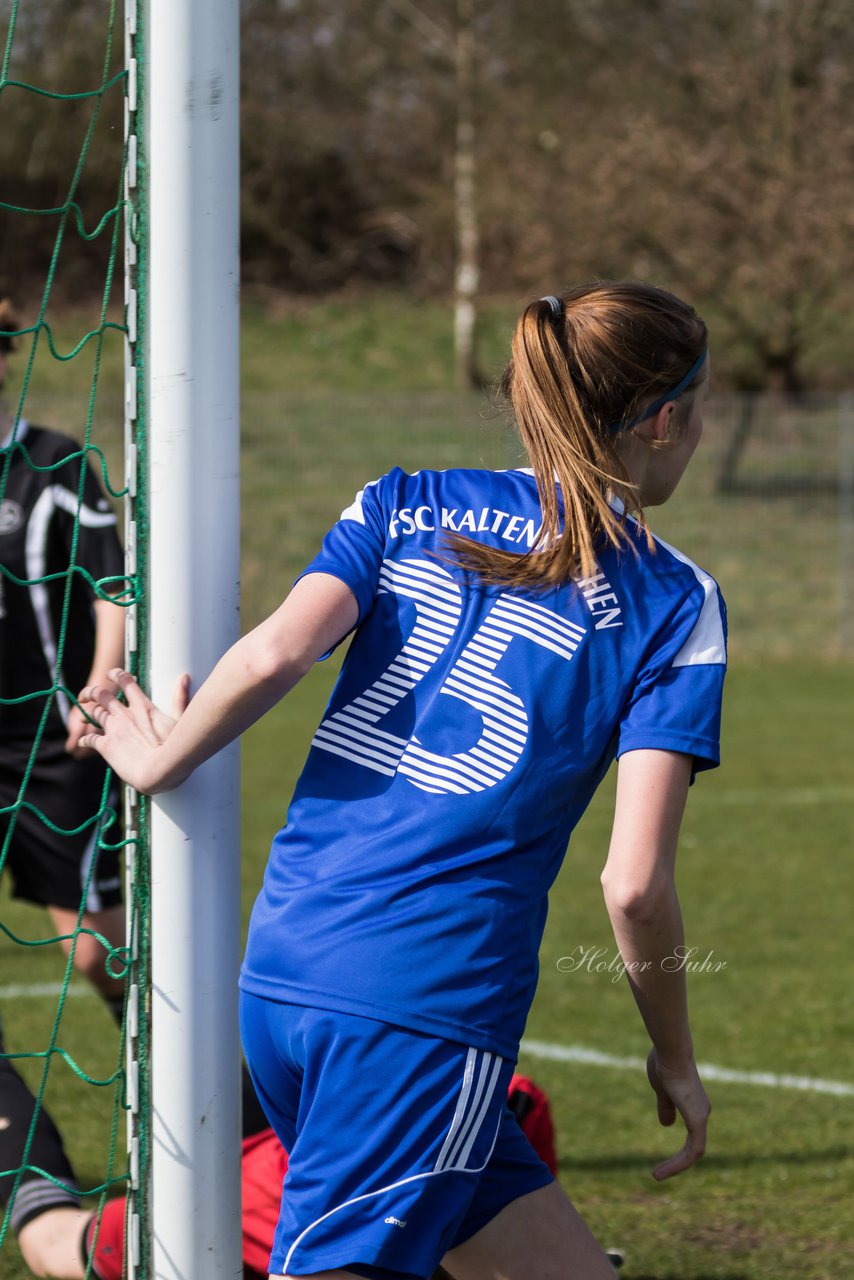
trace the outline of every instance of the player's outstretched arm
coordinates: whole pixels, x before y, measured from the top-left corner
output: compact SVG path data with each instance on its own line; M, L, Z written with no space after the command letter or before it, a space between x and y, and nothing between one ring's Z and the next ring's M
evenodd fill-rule
M358 622L358 603L349 588L338 579L320 572L301 579L279 609L251 633L239 640L222 658L177 721L153 705L130 674L121 670L110 673L127 699L125 704L109 689L92 685L81 691L80 702L100 728L81 738L81 745L96 749L120 776L139 791L150 794L176 787L197 767L246 730L292 688L320 656L334 646Z
M639 750L626 753L620 759L614 824L608 858L602 877L606 904L631 989L653 1045L648 1062L648 1076L657 1099L659 1122L672 1125L678 1112L686 1127L686 1139L681 1151L652 1170L659 1180L683 1171L704 1154L710 1105L695 1065L688 1015L684 960L684 932L674 877L679 828L690 782L692 762L689 756L667 751Z

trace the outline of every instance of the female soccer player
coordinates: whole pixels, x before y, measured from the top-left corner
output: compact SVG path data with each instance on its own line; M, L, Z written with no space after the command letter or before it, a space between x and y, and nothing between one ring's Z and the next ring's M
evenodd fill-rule
M344 667L313 743L283 830L276 836L251 925L241 980L241 1021L246 1053L262 1104L291 1158L271 1265L275 1275L427 1277L440 1262L455 1280L543 1280L560 1275L611 1280L610 1264L553 1176L524 1146L503 1101L534 990L548 892L563 859L569 836L614 756L620 758L615 819L602 886L634 997L651 1039L648 1072L663 1125L683 1117L686 1142L653 1171L661 1179L690 1167L704 1151L709 1104L695 1065L683 976L660 965L684 939L673 875L678 829L692 775L718 763L721 690L725 662L724 611L714 580L648 531L644 510L670 498L700 438L709 373L706 326L691 307L662 290L636 283L598 283L529 304L517 324L503 387L530 460L531 470L392 473L366 487L343 514L281 608L224 656L177 723L157 711L127 673L115 672L128 704L94 686L81 695L101 729L84 737L130 784L150 794L174 786L279 700L315 662L355 629Z

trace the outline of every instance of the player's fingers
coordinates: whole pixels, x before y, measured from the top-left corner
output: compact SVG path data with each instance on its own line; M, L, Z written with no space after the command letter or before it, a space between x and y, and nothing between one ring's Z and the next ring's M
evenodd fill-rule
M706 1142L706 1128L704 1124L700 1129L689 1133L681 1150L674 1156L656 1166L653 1171L653 1176L658 1182L678 1174L690 1167L700 1159L704 1153Z
M683 1153L681 1150L677 1155L662 1162L653 1169L652 1176L656 1181L661 1182L682 1172L687 1166L683 1161Z
M666 1127L671 1126L676 1120L676 1106L660 1080L657 1061L653 1051L647 1061L647 1074L649 1083L656 1096L657 1113L660 1124Z
M671 1126L675 1123L677 1112L676 1108L669 1096L660 1089L656 1089L657 1112L659 1123L663 1126L667 1127Z
M77 747L80 735L85 731L87 723L82 712L78 707L74 706L70 711L67 723L67 734L65 742L65 750L71 754Z
M132 673L120 668L115 668L109 672L109 678L115 682L125 697L129 706L147 709L150 705L150 700L143 692Z
M110 708L114 705L120 705L114 691L101 685L93 684L80 691L77 700L84 715L89 719L93 718L95 707Z
M74 731L68 734L65 744L65 751L74 756L78 754L80 747L80 739L82 735L90 726L84 724L80 726L75 727Z
M121 706L116 697L111 691L103 689L99 686L92 686L90 691L83 691L89 694L85 700L86 728L90 728L93 722L99 726L103 726L113 709ZM83 693L79 696L83 701Z
M99 733L88 733L81 737L78 746L88 748L93 750L100 751L100 745L103 741L103 735Z

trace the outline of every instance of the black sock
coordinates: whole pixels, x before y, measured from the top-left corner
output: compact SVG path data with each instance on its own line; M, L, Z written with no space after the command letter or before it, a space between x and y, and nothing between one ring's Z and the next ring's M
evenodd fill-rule
M30 1220L55 1207L75 1207L79 1205L72 1168L64 1150L60 1135L48 1111L42 1106L39 1110L27 1161L27 1166L35 1166L63 1184L59 1186L29 1168L23 1173L15 1197L10 1223L16 1233ZM5 1205L12 1192L20 1166L35 1107L35 1098L8 1058L0 1057L0 1206Z
M89 1263L90 1251L90 1229L92 1225L93 1218L91 1217L85 1221L80 1238L80 1255L83 1267L85 1273ZM92 1275L96 1274L93 1268Z

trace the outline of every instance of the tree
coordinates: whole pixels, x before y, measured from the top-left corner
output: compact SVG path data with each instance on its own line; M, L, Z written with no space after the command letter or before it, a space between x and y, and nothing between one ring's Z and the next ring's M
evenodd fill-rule
M476 303L480 279L479 240L476 177L475 72L474 0L457 0L457 26L455 42L455 79L456 119L454 165L454 196L456 235L455 304L454 334L457 381L461 386L474 389L483 383L476 359Z
M773 386L795 393L804 386L809 355L823 329L851 307L854 254L851 159L854 148L854 7L849 0L717 0L716 5L661 3L623 14L620 23L611 7L597 34L601 48L627 38L646 55L632 72L624 44L618 53L624 109L614 144L604 150L595 171L603 221L652 272L661 272L690 294L705 299L727 335L729 377L745 389ZM613 63L610 78L616 89L618 77Z
M400 283L455 299L458 369L467 384L477 381L475 306L479 294L545 295L588 277L641 275L691 296L714 324L717 375L743 388L777 385L793 391L815 375L821 343L854 313L854 82L854 0L539 0L535 9L507 0L242 0L243 71L242 234L245 278L285 290L323 292L354 282ZM5 84L0 91L7 127L0 131L0 160L7 203L45 209L63 207L69 188L68 157L82 138L93 102L56 103ZM8 77L75 92L100 84L107 0L43 0L19 7ZM102 108L99 132L75 189L87 230L115 203L114 173L121 147L120 97ZM8 286L28 273L44 277L59 214L8 227L0 213ZM63 280L84 288L98 244L78 235L74 222L63 240Z
M54 254L61 264L57 283L66 297L90 287L91 278L102 282L116 216L101 222L121 201L120 180L123 139L122 120L124 86L121 81L124 28L117 17L110 40L110 6L102 0L54 0L37 6L21 6L5 26L3 78L0 88L0 170L2 177L0 212L0 264L4 288L20 296L31 278L44 282ZM48 95L81 95L67 99Z

